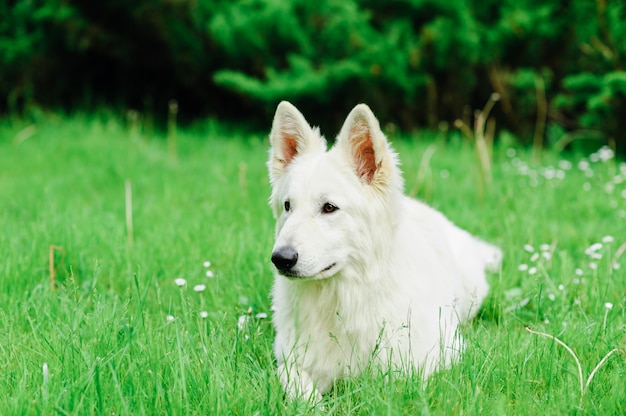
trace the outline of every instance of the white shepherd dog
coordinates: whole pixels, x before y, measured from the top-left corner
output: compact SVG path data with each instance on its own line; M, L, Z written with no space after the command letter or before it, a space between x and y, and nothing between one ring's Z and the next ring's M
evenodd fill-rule
M270 134L271 148L268 166L272 189L271 204L277 224L272 259L277 271L272 293L276 336L274 348L282 384L289 397L317 400L332 387L335 380L357 374L367 365L375 365L387 370L408 372L418 370L425 378L438 368L453 361L464 346L456 327L476 313L488 291L485 269L498 269L502 255L499 249L474 237L453 224L441 213L403 194L403 181L396 157L369 106L358 104L349 114L332 149L326 151L326 142L317 129L310 126L300 112L288 102L281 102L277 109Z

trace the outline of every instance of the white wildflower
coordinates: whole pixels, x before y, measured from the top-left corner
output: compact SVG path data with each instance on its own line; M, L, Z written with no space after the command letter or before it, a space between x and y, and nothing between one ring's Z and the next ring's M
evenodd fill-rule
M249 318L248 315L242 315L240 316L239 316L237 324L239 330L243 330Z
M44 385L48 383L49 377L49 370L48 365L45 361L42 366L43 378L43 383Z
M551 246L548 244L545 243L540 245L540 250L546 252L544 251L549 251Z
M214 272L210 270L207 270L206 273L206 277L211 278L215 277L214 276Z
M611 310L613 308L613 304L609 302L606 302L604 305L607 310Z
M255 316L256 319L266 319L268 317L267 313L261 312L262 313L257 313Z
M167 315L166 317L166 321L169 322L173 322L175 319L175 317L171 315Z
M585 250L585 254L589 255L590 254L599 250L603 247L602 243L595 243L593 244Z
M603 146L603 147L599 149L597 153L598 157L602 162L606 162L610 160L614 157L614 152L611 148L607 146Z
M181 287L186 285L187 281L183 278L176 278L174 282L177 286Z
M548 299L552 301L555 301L556 297L553 293L549 293L548 295Z
M581 268L577 268L575 271L575 274L578 276L582 276L584 273L582 269Z
M607 235L602 238L602 242L606 244L612 243L614 240L613 236Z
M533 253L534 251L534 247L529 244L525 244L524 246L524 250L530 253Z
M199 314L200 317L204 319L208 317L209 315L207 311L200 311Z
M528 265L523 263L519 265L518 268L519 271L527 271L529 267L528 266Z
M578 169L583 171L587 171L590 167L590 166L589 162L583 159L584 160L579 161L578 164Z
M204 261L203 264L203 265L205 268L209 268L211 266L211 262L207 260L208 261Z
M571 169L572 165L573 164L569 161L565 160L561 160L559 163L559 167L563 170L567 170Z
M531 267L530 269L529 267L528 273L529 275L533 275L536 274L537 270L537 268L535 267Z
M551 253L546 251L547 252L542 252L542 257L546 260L550 260L552 256Z
M535 253L531 256L530 260L533 262L535 262L539 259L540 255L539 253Z
M589 263L589 268L593 270L596 270L597 268L597 263L593 262Z
M558 286L558 290L562 291L564 290L564 286L563 284L559 284Z
M202 292L206 289L206 285L202 284L197 284L199 285L195 285L193 289L196 292Z

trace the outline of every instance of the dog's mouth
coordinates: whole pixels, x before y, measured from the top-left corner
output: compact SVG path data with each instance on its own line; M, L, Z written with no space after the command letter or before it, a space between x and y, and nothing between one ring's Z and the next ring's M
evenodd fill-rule
M310 276L306 276L298 273L292 270L283 271L279 271L282 275L288 278L293 279L318 279L330 276L326 273L334 268L338 263L333 263L326 267L319 272L315 274Z

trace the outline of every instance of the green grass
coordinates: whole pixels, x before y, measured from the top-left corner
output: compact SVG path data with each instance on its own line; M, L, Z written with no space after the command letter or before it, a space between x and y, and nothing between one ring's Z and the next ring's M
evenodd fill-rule
M559 155L545 151L542 163L531 163L531 153L520 148L514 157L507 144L494 149L494 185L481 197L475 154L470 143L429 137L394 141L403 162L407 188L449 216L455 223L503 247L505 258L502 273L490 276L491 292L478 318L462 328L469 347L458 365L434 375L427 384L417 379L369 371L355 379L341 382L324 398L324 409L309 410L301 403L284 402L271 351L273 332L269 319L257 318L258 312L270 314L272 220L267 201L269 186L265 168L267 145L266 137L229 131L209 123L177 132L178 160L172 160L164 137L135 130L109 116L44 117L33 126L18 120L4 120L0 126L0 322L0 407L2 415L25 414L231 414L250 415L310 413L351 414L520 414L595 414L618 415L626 413L626 355L616 352L598 369L582 397L576 362L566 349L551 338L526 332L526 327L556 336L577 353L585 380L603 356L613 349L626 349L626 253L617 259L620 269L611 266L626 239L626 167L618 161L590 162L589 174L579 169L580 154ZM125 182L132 186L133 239L129 239L126 219ZM594 260L584 251L607 235L614 238L596 251L602 257ZM49 247L61 247L53 252L56 290L50 286ZM419 164L427 148L435 151L428 163ZM205 261L210 261L214 278L206 277ZM526 244L539 253L550 252L535 259ZM185 278L186 286L177 287L176 278ZM203 292L193 290L199 284L207 285ZM519 270L522 263L534 270Z

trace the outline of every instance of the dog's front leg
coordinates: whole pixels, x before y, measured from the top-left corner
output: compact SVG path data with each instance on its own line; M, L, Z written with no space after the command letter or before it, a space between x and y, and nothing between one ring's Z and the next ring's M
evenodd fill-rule
M304 400L314 404L318 403L322 400L322 396L316 388L314 382L307 371L292 363L284 363L278 366L279 377L284 390L289 400Z

